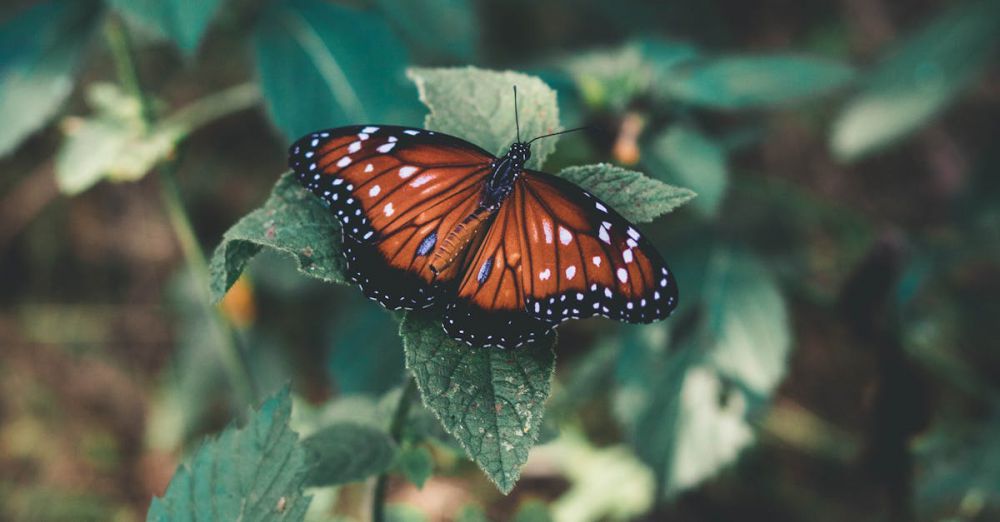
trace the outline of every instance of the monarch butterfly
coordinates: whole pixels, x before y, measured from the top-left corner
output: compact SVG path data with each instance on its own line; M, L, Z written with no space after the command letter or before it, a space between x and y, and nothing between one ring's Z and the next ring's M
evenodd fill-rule
M666 318L677 305L678 292L675 279L660 255L635 226L599 199L564 179L523 167L531 155L531 143L552 134L521 142L518 123L516 140L500 159L463 139L423 129L385 125L348 126L314 132L297 140L289 149L289 165L302 185L322 199L340 222L348 275L368 297L395 311L444 306L443 327L448 336L476 347L512 348L540 338L565 320L601 316L632 323L647 323Z

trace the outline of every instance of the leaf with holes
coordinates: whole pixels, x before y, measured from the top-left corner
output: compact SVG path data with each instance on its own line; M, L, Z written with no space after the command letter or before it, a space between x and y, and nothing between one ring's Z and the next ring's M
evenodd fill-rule
M181 465L172 479L163 497L153 498L146 521L225 520L259 521L280 519L290 521L303 520L311 498L303 496L303 486L308 468L306 451L299 443L297 434L287 426L292 405L287 388L265 401L242 429L230 425L219 437L209 441L199 449L189 463Z
M554 366L554 336L512 351L473 349L446 336L440 325L440 319L429 314L410 312L403 320L400 330L404 343L407 366L414 375L425 405L438 416L446 430L458 440L468 454L505 495L510 492L520 475L520 471L539 435L545 400L549 395Z
M586 189L613 207L625 217L634 222L648 222L681 206L694 198L696 194L691 190L670 185L648 177L641 173L606 164L569 167L561 170L558 175Z
M320 0L293 0L288 2L275 2L261 17L253 37L258 76L271 119L287 140L292 140L317 129L372 122L378 123L415 124L419 119L419 106L414 99L415 92L404 76L404 68L408 60L405 48L382 18L375 14Z
M211 289L213 299L218 302L243 271L249 261L264 247L295 257L300 273L328 282L344 282L344 261L340 251L340 238L339 225L329 211L319 200L300 186L293 174L286 174L278 181L264 206L245 216L224 234L222 243L216 248L210 263Z
M520 135L523 140L560 130L556 92L536 77L509 71L502 72L485 70L472 67L458 68L410 68L407 75L416 83L422 102L431 110L424 123L426 128L460 137L497 155L502 155L517 137L512 86L518 86L518 112L520 123ZM529 168L538 168L544 163L544 159L555 150L555 139L537 141L532 147L532 158L528 163Z

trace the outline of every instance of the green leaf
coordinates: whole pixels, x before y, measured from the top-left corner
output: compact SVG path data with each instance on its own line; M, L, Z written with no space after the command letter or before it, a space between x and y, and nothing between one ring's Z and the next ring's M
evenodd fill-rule
M6 20L0 27L0 122L0 157L12 152L23 140L46 124L56 113L73 88L75 73L93 32L101 19L102 11L98 2L81 0L72 2L54 1L40 3Z
M428 520L426 515L417 508L409 504L397 503L392 503L387 505L386 514L386 518L387 522L425 522Z
M733 462L755 439L749 419L757 415L783 377L791 344L787 314L783 300L773 280L756 259L742 251L726 247L713 247L707 259L701 256L675 263L675 272L680 280L702 281L701 287L688 290L688 300L700 301L702 312L697 328L672 351L668 351L669 327L662 323L632 330L626 340L618 368L620 388L616 396L615 413L622 421L639 456L653 468L661 485L661 493L669 497L698 484ZM690 269L704 270L704 275L692 275Z
M819 58L785 55L769 56L742 56L724 57L670 70L671 74L662 76L658 85L662 94L679 101L709 108L731 110L764 108L785 104L789 104L824 95L846 86L854 77L853 69L841 63Z
M123 93L116 85L99 83L91 86L88 93L90 103L96 112L94 116L82 119L67 126L67 138L56 157L56 178L60 189L64 194L73 195L80 193L105 178L115 181L133 181L141 178L159 162L171 154L177 142L185 132L179 126L163 125L147 131L141 115L140 103L136 99Z
M693 202L694 208L706 215L711 216L716 214L724 196L728 182L728 172L724 151L720 146L694 129L680 125L674 125L665 132L656 137L646 148L644 159L650 173L672 184L690 188L698 196Z
M624 110L633 99L648 89L651 83L651 76L638 45L628 44L617 48L592 51L574 56L567 61L565 68L572 78L586 105L594 109L604 109L618 112Z
M288 173L279 180L264 206L248 214L226 232L221 243L216 249L210 262L211 292L215 301L220 300L246 267L247 262L264 247L292 256L297 262L300 273L328 282L344 282L344 261L340 251L340 239L339 226L327 208L314 196L299 185L293 174Z
M469 0L375 0L376 4L385 17L399 29L412 48L420 50L430 58L446 57L465 62L473 61L476 52L480 28L474 3Z
M975 0L962 3L937 18L929 25L906 40L877 66L863 91L846 105L834 125L830 141L834 155L842 161L856 160L897 141L919 128L948 106L963 90L977 78L994 55L1000 32L1000 3L993 0Z
M560 171L558 175L586 189L605 202L609 204L630 221L637 222L648 222L679 207L697 196L694 192L684 188L672 186L646 176L641 173L607 164L568 167Z
M447 431L459 441L468 454L504 494L510 492L520 475L520 470L539 435L545 400L549 397L555 358L553 350L554 337L514 350L475 349L447 337L441 327L439 318L411 311L402 321L400 332L404 339L407 366L414 375L425 405L438 416Z
M579 431L567 430L561 437L551 444L538 450L544 462L551 462L570 483L569 489L551 504L552 519L562 521L635 520L648 513L655 500L655 481L652 472L624 445L594 447Z
M331 349L328 357L327 368L340 394L370 393L379 395L398 385L404 373L404 363L397 326L393 316L378 307L370 306L363 295L351 289L349 297L345 295L336 318L330 321L329 336Z
M529 499L520 506L513 519L513 522L551 522L553 519L546 504L540 500L534 499Z
M498 72L469 67L459 68L410 68L407 75L416 83L422 102L431 110L425 121L426 128L460 137L498 155L502 155L516 138L513 86L517 87L521 139L525 140L560 130L556 92L538 78L510 71ZM532 157L527 164L531 168L540 168L547 156L554 151L556 140L550 137L532 145Z
M108 0L109 4L124 15L127 19L153 31L157 34L171 39L178 48L187 55L192 55L201 41L205 31L222 4L221 0Z
M420 446L414 446L401 451L398 456L395 466L409 481L420 489L422 488L428 478L432 475L434 462L431 453L426 447Z
M104 178L114 181L134 181L142 178L155 166L172 154L177 144L195 129L220 117L256 104L259 100L259 92L253 84L238 85L204 97L177 111L147 129L139 100L124 93L115 84L97 83L90 86L87 93L88 101L95 113L91 117L68 120L65 126L67 137L56 159L56 171L57 181L63 193L76 195Z
M288 2L277 2L261 16L254 38L258 76L271 119L287 140L291 140L317 129L368 122L377 123L416 124L418 106L414 98L413 87L404 79L403 70L408 60L405 49L381 17L373 14L319 0L293 0Z
M384 431L360 424L346 423L337 423L322 429L303 440L303 444L309 451L313 465L306 482L309 487L330 486L363 480L369 477L383 473L391 467L397 452L397 446Z
M265 401L242 429L231 425L216 438L205 443L188 463L180 466L171 481L164 496L153 500L147 515L147 521L222 520L303 520L310 498L303 496L303 484L308 469L306 452L298 441L298 435L287 426L292 405L286 388Z

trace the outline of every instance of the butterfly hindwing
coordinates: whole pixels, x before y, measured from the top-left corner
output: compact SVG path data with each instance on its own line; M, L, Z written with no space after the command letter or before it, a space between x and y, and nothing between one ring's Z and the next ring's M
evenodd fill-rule
M303 185L323 200L341 223L349 275L367 295L390 309L426 308L435 302L444 281L428 267L430 255L439 241L462 219L475 209L477 198L494 157L482 149L457 138L421 129L381 125L367 125L324 130L303 137L291 146L289 163Z
M565 180L545 173L527 170L518 183L512 203L520 205L525 234L522 250L526 253L522 273L527 312L537 319L562 321L595 316L602 316L630 323L648 323L666 318L677 305L677 286L672 274L658 252L634 225L605 203L588 192Z
M525 170L515 184L512 193L502 204L476 254L470 257L453 302L449 304L445 317L445 330L453 337L477 346L515 347L543 336L557 324L570 319L602 316L633 323L646 323L665 318L677 304L677 288L672 275L656 250L634 225L593 195L564 180L544 173Z

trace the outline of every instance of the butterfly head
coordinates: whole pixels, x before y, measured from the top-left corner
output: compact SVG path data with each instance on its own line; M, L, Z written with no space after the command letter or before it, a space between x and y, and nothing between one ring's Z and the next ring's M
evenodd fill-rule
M513 164L519 167L524 165L531 157L530 144L525 142L515 142L511 145L507 155Z

